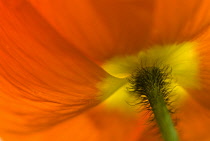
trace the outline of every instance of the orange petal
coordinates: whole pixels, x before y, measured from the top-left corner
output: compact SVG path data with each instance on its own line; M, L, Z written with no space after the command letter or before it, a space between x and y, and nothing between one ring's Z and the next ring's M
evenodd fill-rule
M50 22L52 26L56 28L58 32L62 34L68 41L72 42L86 55L96 62L100 62L117 55L121 55L135 53L144 46L145 43L148 39L152 22L152 17L153 1L137 0L94 0L61 0L63 1L57 0L52 1L50 0L29 0L46 19Z
M3 139L10 141L20 141L18 140L25 141L44 141L48 140L59 141L70 141L68 140L77 141L85 141L83 140L92 141L135 141L137 136L141 135L142 131L144 128L142 121L141 122L141 123L139 121L132 117L125 116L121 113L117 111L108 111L104 110L102 106L99 106L66 122L58 125L54 127L47 131L38 133L31 135L25 136L18 135L10 136L12 135L7 136L7 135L3 136ZM137 130L137 126L138 126L141 124L143 125L136 131ZM134 134L137 133L138 131L138 134Z
M43 18L41 18L29 3L21 0L12 0L10 1L0 1L0 15L1 19L0 30L0 47L1 45L0 54L0 104L0 122L1 128L5 128L9 130L15 130L32 128L44 128L53 125L69 118L77 114L78 112L96 104L100 101L95 101L98 91L95 85L99 82L107 75L102 69L83 56L84 55L74 48L74 46L65 40L56 32L51 27Z
M175 43L179 42L186 41L194 37L206 28L210 23L210 1L208 0L156 0L154 14L154 19L152 29L153 27L152 39L154 43Z
M210 102L209 104L210 98L210 94L209 96L210 90L210 86L209 88L210 82L210 28L209 28L200 36L194 40L194 41L198 43L197 47L197 51L199 59L199 71L200 71L198 75L200 85L196 88L192 89L189 90L189 94L196 100L200 102L200 104L201 104L208 109L210 108Z
M77 141L85 141L83 140L92 141L98 141L99 137L99 132L95 126L87 116L87 115L82 114L78 116L77 117L53 127L48 130L32 134L23 134L25 135L17 134L4 134L4 136L2 136L3 140L8 141L46 141L50 140L55 141L70 141L68 140Z
M210 129L210 115L209 111L205 109L195 100L191 98L188 98L184 105L179 110L177 115L178 119L178 126L177 124L178 131L180 135L180 140L187 141L209 141L210 139L209 131Z

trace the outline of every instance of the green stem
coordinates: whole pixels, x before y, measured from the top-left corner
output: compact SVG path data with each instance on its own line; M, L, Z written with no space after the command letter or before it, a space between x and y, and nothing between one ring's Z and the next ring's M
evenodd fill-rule
M169 112L163 97L161 93L160 95L159 87L157 86L151 91L151 95L154 97L151 97L148 99L152 108L152 110L154 114L155 119L158 125L163 138L166 141L179 141L177 133L172 120Z

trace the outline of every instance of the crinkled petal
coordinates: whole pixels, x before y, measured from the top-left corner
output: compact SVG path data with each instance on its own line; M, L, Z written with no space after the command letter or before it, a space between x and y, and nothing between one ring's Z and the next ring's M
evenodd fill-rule
M209 129L210 131L210 115L209 110L207 110L200 105L196 100L189 97L187 100L179 110L178 109L177 116L178 119L177 128L180 135L180 140L187 141L206 141L210 140Z
M80 115L73 119L58 125L54 127L47 131L42 132L30 135L18 135L10 136L12 135L7 136L7 135L3 136L3 139L10 141L20 141L18 140L25 141L44 141L48 140L59 141L70 141L68 140L77 141L85 141L83 140L92 141L133 141L137 140L139 135L141 135L144 128L143 121L140 121L135 118L127 116L126 116L118 111L110 111L104 110L103 106L99 106L95 108Z
M207 25L208 27L210 23L210 1L208 0L156 0L155 2L154 19L152 28L152 35L151 39L155 43L164 43L164 44L181 42L189 40L193 38L199 34L206 29Z
M99 96L97 84L108 75L98 66L86 58L84 55L74 48L75 46L65 40L42 18L37 13L29 3L21 0L12 0L10 1L0 1L0 67L0 122L1 128L5 128L9 131L22 129L26 131L30 129L41 129L56 124L77 114L81 111L100 102L95 99Z
M61 1L55 0L54 1L30 0L37 9L57 30L60 33L68 40L75 43L80 50L89 57L96 62L102 62L107 59L117 55L125 55L137 52L149 44L168 43L181 42L189 40L193 38L205 29L210 23L210 10L209 6L210 4L208 0L154 0L150 1L136 0L114 0L116 1L108 0L84 0L80 1L74 0L69 1L65 0Z
M69 41L74 43L81 51L95 62L100 63L111 57L118 55L124 55L128 54L135 53L141 49L149 39L150 30L152 22L153 1L137 0L69 0L30 0L37 9L57 30L61 34Z
M210 108L210 102L209 104L210 98L210 86L209 88L210 82L210 41L210 28L208 28L203 34L194 40L198 44L196 50L198 54L199 64L199 75L198 73L199 82L198 86L193 89L190 89L189 92L195 100L199 101L200 103L201 104L208 109Z

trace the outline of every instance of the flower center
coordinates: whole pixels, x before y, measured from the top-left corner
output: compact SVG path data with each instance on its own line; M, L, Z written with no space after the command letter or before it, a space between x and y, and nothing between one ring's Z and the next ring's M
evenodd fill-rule
M159 126L159 128L165 140L171 140L175 141L178 140L175 128L171 119L170 114L171 110L174 110L169 108L173 107L177 108L188 95L184 88L194 88L199 87L198 74L198 56L195 50L196 43L187 42L185 43L179 44L156 46L152 46L149 50L141 51L135 55L125 56L117 56L111 59L105 63L102 67L113 77L105 79L103 83L98 87L103 95L107 98L104 103L107 109L117 109L124 112L125 114L130 115L136 112L133 107L137 107L135 103L134 106L130 106L133 104L127 104L134 102L140 103L153 112L153 116ZM172 101L176 101L175 102L171 104ZM115 92L113 93L110 95L111 92ZM136 101L136 96L138 98Z
M169 66L172 71L170 73L173 78L171 82L171 86L176 86L176 90L171 93L175 96L170 98L173 100L176 99L176 104L179 105L185 98L188 95L184 88L194 88L199 87L198 74L198 56L195 49L196 44L191 42L185 42L187 43L168 45L161 45L152 46L149 50L141 51L135 55L125 56L117 56L109 60L102 66L108 73L116 78L116 81L123 82L119 85L113 83L115 80L108 78L99 86L100 90L102 85L103 89L101 93L109 95L106 91L109 91L106 89L115 89L116 91L111 95L109 97L106 101L107 108L113 108L123 110L128 113L133 110L127 103L128 101L132 101L133 97L128 93L127 88L130 86L128 81L134 72L141 66L146 67L153 67L154 65ZM118 88L113 88L116 86Z

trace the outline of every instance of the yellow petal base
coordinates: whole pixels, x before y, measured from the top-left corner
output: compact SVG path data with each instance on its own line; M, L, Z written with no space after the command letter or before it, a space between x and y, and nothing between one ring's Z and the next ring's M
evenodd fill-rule
M123 82L120 87L118 85L118 90L109 97L105 102L108 109L116 108L124 110L127 114L128 111L133 111L133 108L127 103L133 100L132 95L131 97L126 89L130 86L126 80L128 80L132 74L138 68L142 66L146 67L150 67L158 63L161 65L168 65L171 67L173 80L172 81L172 86L176 87L172 94L173 96L172 100L176 100L180 105L179 101L184 98L187 94L184 88L195 88L199 87L198 78L198 58L195 49L197 43L189 42L185 42L187 43L168 45L161 45L163 46L157 45L153 46L149 49L144 51L140 51L138 54L130 56L117 56L113 58L108 61L102 66L109 74L113 76L120 81L121 79ZM112 87L115 87L115 84L108 84L109 80L101 84L108 86L105 88L109 88L108 85L112 85Z

